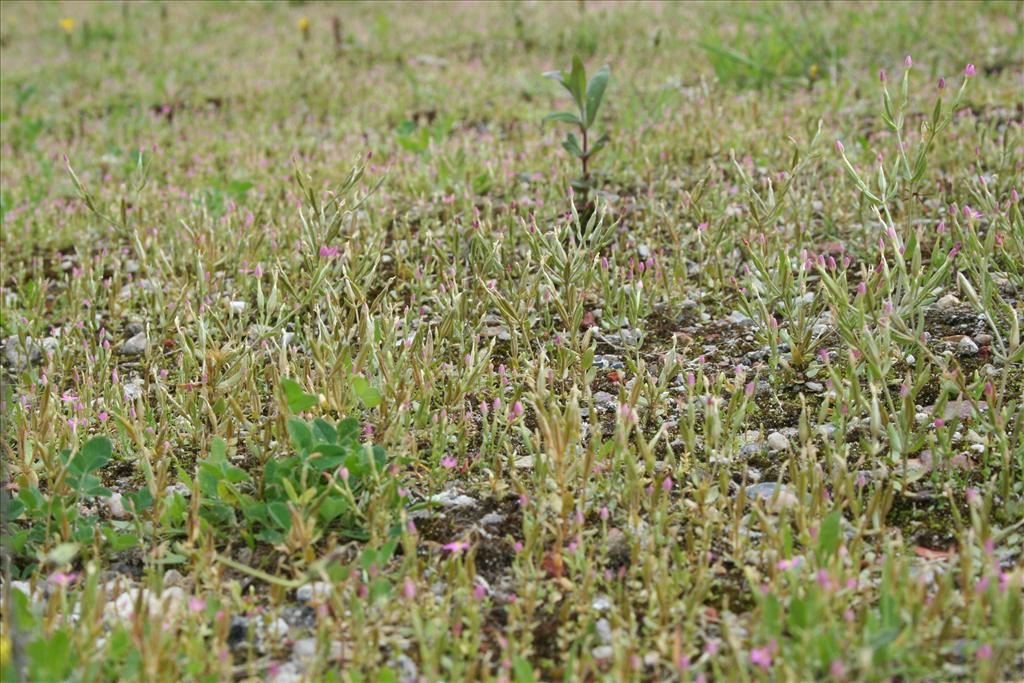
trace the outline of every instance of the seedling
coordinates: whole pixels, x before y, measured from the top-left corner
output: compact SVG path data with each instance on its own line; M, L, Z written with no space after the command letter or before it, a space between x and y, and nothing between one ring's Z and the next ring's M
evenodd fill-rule
M570 93L577 108L577 112L555 112L544 117L544 121L558 121L575 125L579 130L580 138L570 131L562 143L563 148L581 161L581 176L571 182L572 187L585 195L594 186L590 170L590 160L610 141L606 132L594 140L592 131L610 76L609 66L603 66L587 83L585 68L579 56L574 57L571 72L567 75L560 71L545 72L545 77L555 78Z

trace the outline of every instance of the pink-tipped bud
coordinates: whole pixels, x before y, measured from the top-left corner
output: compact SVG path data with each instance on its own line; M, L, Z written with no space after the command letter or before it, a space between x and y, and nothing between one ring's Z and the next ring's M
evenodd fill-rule
M913 65L913 61L911 55L908 54L905 58L904 63L905 67L910 69Z
M878 73L879 81L883 84L887 82L887 75L885 70L884 69L880 69Z
M839 141L837 138L836 143L836 148L839 153L844 153L845 149L843 144L840 139Z
M976 72L976 68L974 64L968 64L965 68L965 73L964 71L966 77L970 77L974 76Z
M940 78L938 82L938 89L940 90L944 90L946 86L946 82L944 78Z

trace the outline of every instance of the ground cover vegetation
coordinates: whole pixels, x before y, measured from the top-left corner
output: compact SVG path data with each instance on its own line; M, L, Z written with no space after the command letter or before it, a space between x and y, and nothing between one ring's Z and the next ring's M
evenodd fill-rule
M1024 676L1021 546L1024 533L1024 350L1022 8L1021 3L527 4L84 3L0 5L3 587L0 663L5 680L290 681L805 681L1018 680Z

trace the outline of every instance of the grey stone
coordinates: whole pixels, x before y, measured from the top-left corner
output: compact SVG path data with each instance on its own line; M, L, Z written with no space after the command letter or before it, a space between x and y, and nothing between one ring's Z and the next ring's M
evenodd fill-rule
M418 667L414 661L408 656L404 654L398 654L394 659L392 663L392 668L398 670L399 674L399 680L405 683L419 680Z
M451 490L444 491L431 497L431 501L438 504L447 509L456 509L474 506L477 504L477 500L469 496Z
M329 583L321 581L316 581L299 587L296 591L296 599L302 602L307 603L314 600L323 601L329 597L332 591L332 587Z
M484 525L496 525L500 524L505 520L505 516L497 512L491 512L480 519L480 523Z
M144 354L148 346L148 339L144 332L139 332L123 343L121 349L121 353L126 356L138 356Z
M957 351L959 355L966 356L971 356L976 355L979 351L978 345L969 337L964 336L957 345Z
M934 306L937 309L941 311L949 310L957 306L961 303L956 296L952 294L947 294L938 300Z
M746 496L752 500L758 500L778 508L788 507L797 503L798 499L789 487L772 482L764 482L751 485L746 488Z
M790 443L788 438L780 432L773 432L767 436L767 444L769 449L774 452L786 450L790 448Z
M612 642L613 636L610 624L607 619L601 618L596 622L595 627L599 639L602 644L607 645Z
M727 318L728 322L743 325L750 325L754 323L753 319L739 311L733 311Z
M23 343L16 334L6 338L4 345L4 362L15 370L22 370L33 364L38 363L42 357L42 347L33 337L26 337Z

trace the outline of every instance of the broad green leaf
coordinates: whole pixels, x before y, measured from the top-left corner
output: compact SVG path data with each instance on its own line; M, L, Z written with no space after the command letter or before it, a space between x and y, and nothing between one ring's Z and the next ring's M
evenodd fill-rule
M212 463L219 463L226 462L226 455L227 445L225 440L221 437L215 437L211 442L209 456L207 460Z
M267 510L270 516L278 526L287 531L291 528L291 514L287 504L280 502L272 502L267 505Z
M112 452L112 442L106 437L95 437L84 444L72 461L70 470L86 473L102 468L111 458Z
M287 422L287 426L288 432L294 444L298 449L303 450L310 448L313 444L313 435L309 427L305 421L292 417Z
M379 405L382 400L381 392L370 384L364 377L356 376L351 379L352 388L357 397L366 408L373 408Z
M75 543L62 543L57 546L45 556L46 561L54 565L64 565L72 561L78 553L79 545Z
M337 432L331 424L323 419L318 418L313 420L312 425L312 432L314 440L319 443L333 444L337 442Z
M293 413L303 412L317 404L318 400L316 396L305 393L301 386L293 380L286 378L282 378L281 383L289 409Z
M591 79L586 91L586 109L587 127L592 126L596 119L610 75L610 68L606 65L601 68Z

